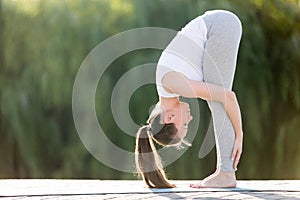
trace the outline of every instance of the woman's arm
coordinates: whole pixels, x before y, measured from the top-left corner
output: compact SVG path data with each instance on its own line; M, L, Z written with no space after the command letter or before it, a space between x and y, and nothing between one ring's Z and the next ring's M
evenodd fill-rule
M226 111L233 125L234 131L235 129L236 139L242 141L243 136L242 125L241 114L238 102L236 96L234 92L222 87L213 84L197 81L190 80L182 74L177 72L169 72L163 77L162 83L167 91L171 91L184 97L191 98L200 98L209 101L217 101L223 104Z
M191 98L200 98L209 101L217 101L223 104L227 114L232 122L233 127L235 131L235 142L233 148L232 155L232 159L234 162L234 169L237 170L237 166L242 152L242 146L243 136L242 125L241 114L238 102L235 93L227 89L213 84L197 81L190 80L182 74L177 72L168 72L164 77L162 81L163 85L167 91L171 92L171 91L184 97Z

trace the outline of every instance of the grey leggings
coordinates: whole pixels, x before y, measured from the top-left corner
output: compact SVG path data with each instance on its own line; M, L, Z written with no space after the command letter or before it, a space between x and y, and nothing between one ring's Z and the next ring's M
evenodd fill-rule
M239 45L241 37L242 31L241 23L237 16L230 12L221 10L217 10L219 11L207 12L203 15L207 28L207 41L205 45L205 49L203 61L203 69L204 81L218 85L230 89L232 88ZM208 104L212 114L215 137L216 141L217 157L217 168L224 172L234 172L233 161L231 160L231 156L234 144L235 134L232 124L226 113L224 106L217 102L208 102Z

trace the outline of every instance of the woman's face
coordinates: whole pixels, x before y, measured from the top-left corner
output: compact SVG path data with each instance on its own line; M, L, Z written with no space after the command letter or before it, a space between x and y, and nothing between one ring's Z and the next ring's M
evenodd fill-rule
M178 129L178 133L177 133L180 138L184 138L186 136L188 129L188 125L189 123L193 118L190 113L190 107L188 103L184 102L180 102L174 106L173 109L166 111L165 122L166 123L174 123L177 129Z

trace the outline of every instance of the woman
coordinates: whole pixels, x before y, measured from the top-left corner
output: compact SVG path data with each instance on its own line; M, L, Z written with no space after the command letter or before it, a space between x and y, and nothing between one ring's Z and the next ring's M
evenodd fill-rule
M190 98L199 98L207 101L212 114L215 134L217 153L217 165L215 173L214 173L198 183L189 185L194 188L213 187L236 187L236 180L235 173L242 151L242 145L243 135L241 117L239 106L235 93L231 91L237 58L238 49L241 37L242 29L240 21L235 14L228 11L218 10L209 11L188 23L175 37L163 52L160 58L157 66L156 75L157 89L159 97L159 101L151 113L148 120L148 124L140 128L137 133L136 146L136 163L138 172L149 187L155 187L159 188L170 187L175 187L173 184L169 183L164 173L160 159L156 151L153 141L164 146L179 145L184 142L184 137L187 135L188 125L192 118L188 104L179 100L179 96Z

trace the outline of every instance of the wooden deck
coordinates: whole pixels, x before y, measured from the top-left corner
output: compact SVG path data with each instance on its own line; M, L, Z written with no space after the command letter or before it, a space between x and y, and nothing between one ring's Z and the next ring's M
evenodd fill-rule
M167 189L153 189L145 188L142 181L101 180L74 180L34 179L20 179L18 180L0 180L0 196L2 200L13 199L27 199L31 200L44 199L97 199L120 199L124 200L141 199L209 199L300 199L300 180L269 180L245 181L239 180L237 188L225 189L216 189L212 188L208 189L195 189L188 187L188 184L196 181L171 181L177 185L177 188Z

